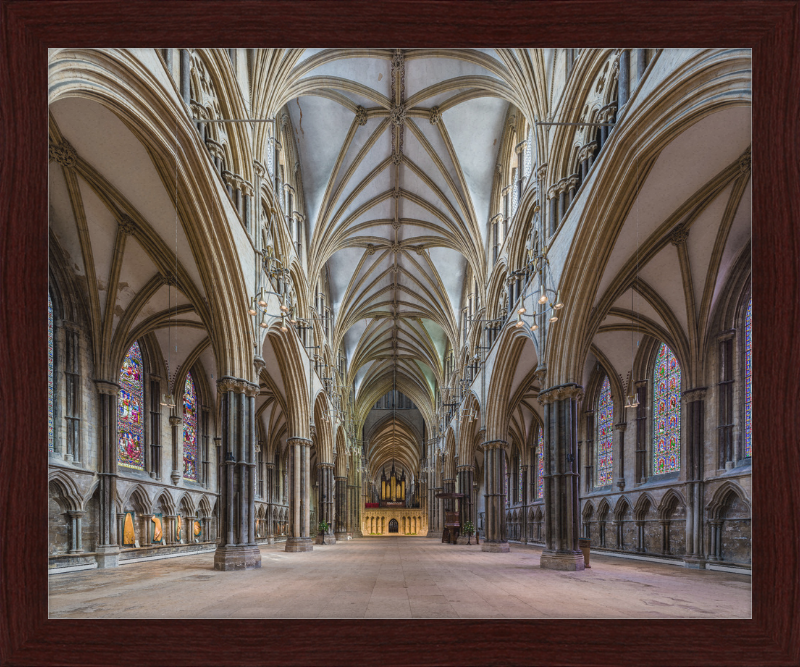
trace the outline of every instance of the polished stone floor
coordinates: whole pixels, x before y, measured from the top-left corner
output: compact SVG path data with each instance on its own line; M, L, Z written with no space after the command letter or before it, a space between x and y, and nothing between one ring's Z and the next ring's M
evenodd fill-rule
M333 545L315 547L312 553L284 553L284 544L262 545L262 569L238 572L213 571L213 553L125 565L115 569L81 571L50 576L50 618L707 618L751 618L751 579L746 575L722 572L689 570L671 565L592 554L591 569L576 574L539 569L540 548L512 545L510 553L485 553L475 546L452 546L422 537L361 538Z

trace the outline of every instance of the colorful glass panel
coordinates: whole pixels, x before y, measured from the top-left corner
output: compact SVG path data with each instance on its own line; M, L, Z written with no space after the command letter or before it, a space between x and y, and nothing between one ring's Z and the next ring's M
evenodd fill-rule
M53 306L51 297L48 292L48 440L49 450L53 452L54 446L54 351L53 328Z
M138 342L134 342L124 359L119 378L120 389L118 399L118 464L123 467L144 470L143 382L144 378L142 357Z
M544 493L544 486L543 482L544 476L544 454L543 450L544 446L543 439L543 430L540 426L539 431L537 448L538 452L537 477L537 499L543 499Z
M745 399L744 420L744 457L751 457L752 451L752 299L748 304L747 310L745 315L744 332L744 373L745 377L744 386Z
M518 492L517 499L520 504L523 500L523 470L522 466L518 464Z
M197 426L197 395L191 373L188 373L186 378L183 399L184 416L183 421L183 435L184 465L183 478L197 481L197 459L198 449Z
M673 352L666 344L662 344L657 355L654 370L654 396L653 475L680 471L681 393L681 371L679 363Z
M532 168L532 145L533 141L532 126L529 130L525 151L525 167L524 174L526 178L530 175Z
M606 486L612 484L613 472L613 401L608 377L606 377L601 387L597 408L597 486Z

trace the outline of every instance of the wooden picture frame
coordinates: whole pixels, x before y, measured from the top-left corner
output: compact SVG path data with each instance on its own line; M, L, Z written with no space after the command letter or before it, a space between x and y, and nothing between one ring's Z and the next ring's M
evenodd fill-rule
M800 661L800 565L798 561L800 489L797 421L800 313L800 169L797 155L800 112L800 6L796 0L629 2L476 3L459 1L354 2L221 2L0 0L2 59L0 70L0 195L3 292L0 313L0 557L0 665L219 665L400 664L787 665ZM753 467L753 620L463 620L459 621L269 620L48 620L47 556L46 360L48 265L47 48L60 47L113 48L122 44L142 47L191 46L475 46L598 47L613 44L660 47L748 47L753 49L753 251L755 428L762 447ZM191 637L191 650L174 636ZM11 528L25 526L22 540Z

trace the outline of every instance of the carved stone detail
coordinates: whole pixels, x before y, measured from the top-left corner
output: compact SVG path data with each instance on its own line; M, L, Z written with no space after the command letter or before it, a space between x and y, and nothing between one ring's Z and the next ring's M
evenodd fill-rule
M371 256L375 254L375 246L372 244L368 244L366 248L366 254Z
M122 214L118 222L119 231L127 235L131 236L135 236L138 230L137 226L133 219L129 216L125 214Z
M393 107L390 112L390 120L392 124L396 126L400 126L404 124L406 119L407 114L407 110L405 104L400 104Z
M403 155L399 153L395 152L392 156L391 161L392 159L392 164L397 165L401 164L403 161Z
M433 106L430 110L429 122L434 125L439 123L441 119L441 112L439 106Z
M77 159L77 155L73 147L65 139L59 144L55 144L51 143L49 146L49 159L57 162L65 167L72 168L76 165Z
M670 235L670 242L676 247L686 243L689 235L689 229L684 225L679 225Z
M580 402L583 397L583 387L576 384L566 384L547 389L540 392L537 398L540 405L544 405L556 401L570 398Z
M355 119L359 126L364 126L367 122L367 113L365 109L359 105L356 109Z

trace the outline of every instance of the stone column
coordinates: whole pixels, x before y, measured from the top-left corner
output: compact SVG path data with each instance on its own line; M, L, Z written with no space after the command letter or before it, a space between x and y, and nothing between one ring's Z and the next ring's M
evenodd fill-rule
M333 481L334 465L329 463L324 463L317 466L318 472L319 492L318 503L319 501L318 522L324 521L330 526L325 533L325 544L335 544L334 530L335 492ZM316 536L318 531L316 526L311 526L312 534Z
M557 228L558 224L557 214L558 204L557 196L558 190L557 186L552 186L547 191L547 195L549 202L549 207L550 229L549 234L552 235Z
M347 477L335 477L335 498L336 502L335 513L335 540L346 540L348 531L347 518L348 514L347 481Z
M290 552L313 551L310 522L310 447L312 443L310 439L299 437L290 437L288 441L289 451L289 473L288 477L289 497L289 527L285 551Z
M98 568L118 567L119 559L119 548L117 539L116 500L118 425L117 427L119 385L111 382L95 381L98 390L99 458L98 464L99 472L99 526L98 545L95 550Z
M620 491L623 491L625 487L625 433L627 425L625 421L614 425L614 429L618 435L618 478L616 484Z
M685 441L686 463L685 461L687 498L686 539L686 553L684 560L686 568L705 569L705 559L703 540L704 485L703 481L704 423L705 416L704 407L707 387L689 389L683 395L685 414L684 422L686 435Z
M67 512L70 519L70 527L69 536L70 542L68 554L78 554L83 552L82 543L82 518L86 513L82 511L72 510Z
M578 474L576 470L577 461L577 425L578 405L583 396L583 387L571 383L552 387L539 393L538 401L544 406L544 479L545 547L540 560L540 568L575 571L584 569L583 554L578 548L579 528Z
M636 73L635 76L635 84L638 84L642 77L646 68L646 49L634 49L634 61Z
M522 527L520 537L520 541L525 544L528 543L528 535L529 531L528 522L528 506L529 502L528 497L528 491L529 487L528 478L528 465L521 465L522 477L522 494L521 498L522 510L522 515L521 519L522 523Z
M486 521L485 530L485 539L482 545L482 551L491 552L509 552L506 530L505 511L505 493L504 484L506 472L506 455L509 445L505 440L495 440L484 443L480 446L484 454L484 469Z
M267 512L267 531L266 535L268 544L274 544L274 528L272 516L275 500L275 463L266 463L266 498L268 503Z
M665 555L669 553L669 535L670 521L661 519L659 523L660 523L661 527L661 553Z
M180 93L183 100L186 105L190 105L190 85L191 63L191 52L187 49L180 49Z
M176 533L176 525L177 515L165 515L161 518L163 519L162 528L162 542L166 545L173 545L177 542Z
M179 426L182 425L182 418L174 415L169 417L169 422L171 426L172 448L172 465L171 480L174 485L178 485L182 477L182 438L179 437Z
M220 481L218 543L214 558L214 569L221 570L253 569L261 567L261 554L255 540L255 446L256 442L255 423L255 397L259 390L258 386L241 379L222 377L216 385L221 398L220 404L223 460L219 462L219 477Z
M558 210L556 226L557 227L563 219L567 208L566 200L567 186L567 179L562 179L557 183L558 191Z
M474 466L468 465L462 465L457 467L457 473L459 481L459 488L461 493L465 493L466 497L462 500L462 504L464 515L462 518L462 524L469 520L477 528L477 518L475 514L475 509L472 498L473 496Z
M630 50L623 49L620 54L619 59L618 99L618 109L622 110L629 98L630 86Z
M140 514L138 517L140 522L139 531L139 541L141 547L151 546L150 530L153 514Z

